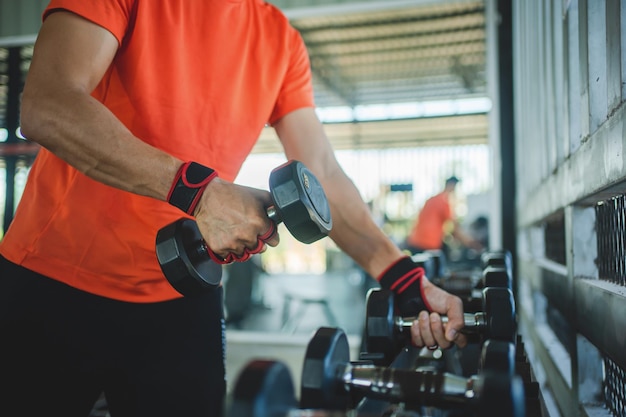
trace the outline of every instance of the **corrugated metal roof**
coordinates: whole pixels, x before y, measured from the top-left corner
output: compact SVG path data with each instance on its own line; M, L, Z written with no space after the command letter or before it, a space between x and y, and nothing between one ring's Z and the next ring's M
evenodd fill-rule
M486 92L486 51L485 6L483 1L448 3L318 17L292 19L292 24L301 32L309 51L315 84L317 106L352 105L406 101L421 101L453 97L484 96Z
M301 33L309 51L313 76L316 103L318 107L348 106L354 108L358 106L386 103L422 102L480 97L487 97L486 54L486 8L484 0L447 0L409 6L384 8L379 4L374 10L354 11L347 13L311 14L286 12L292 23ZM442 117L326 125L326 132L336 149L406 147L478 143L487 143L488 121L484 112L480 114ZM265 129L254 152L282 152L272 129Z

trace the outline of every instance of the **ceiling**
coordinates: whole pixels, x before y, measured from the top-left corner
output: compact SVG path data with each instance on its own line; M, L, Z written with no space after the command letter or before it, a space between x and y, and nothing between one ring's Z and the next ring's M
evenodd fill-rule
M452 97L483 96L487 93L485 76L486 56L485 6L482 1L459 1L411 7L399 7L386 10L366 11L315 17L295 17L290 21L300 31L308 48L314 77L317 105L321 107L341 105L351 105L436 99Z
M321 108L344 106L355 108L366 105L487 97L486 56L486 0L389 0L376 2L369 0L274 0L301 33L309 51L312 70L316 104ZM429 117L407 117L393 120L383 117L376 121L326 124L326 132L336 149L404 147L476 143L487 143L487 114L482 110L475 114ZM6 110L7 51L0 42L0 109ZM281 152L280 146L271 128L264 130L254 152ZM28 45L21 50L23 74L27 70L32 48ZM5 111L1 111L0 118L4 119Z
M316 105L320 107L347 106L352 107L385 103L422 102L487 96L486 59L486 10L484 0L469 1L465 0L416 1L399 7L390 1L388 9L379 3L377 7L345 7L325 7L326 13L302 12L285 10L295 28L300 31L309 51L313 76ZM415 118L359 123L328 124L325 131L336 149L403 147L479 143L487 143L487 117L483 110L478 114L446 117ZM254 152L281 152L273 131L266 128Z

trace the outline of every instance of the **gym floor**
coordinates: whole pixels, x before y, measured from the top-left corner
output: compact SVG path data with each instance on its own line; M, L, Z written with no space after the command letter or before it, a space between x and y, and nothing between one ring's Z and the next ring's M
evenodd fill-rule
M295 385L299 384L299 376L307 345L316 330L323 326L339 327L345 331L348 336L353 358L357 358L360 347L362 330L365 323L365 296L373 281L355 268L324 274L300 274L296 275L259 273L253 281L249 303L245 308L240 307L241 301L233 301L225 294L227 314L226 358L228 386L230 392L241 368L251 359L278 359L286 363L290 368ZM225 293L230 290L246 293L239 288L232 288L227 281L225 285ZM230 305L232 310L239 309L245 311L228 314Z

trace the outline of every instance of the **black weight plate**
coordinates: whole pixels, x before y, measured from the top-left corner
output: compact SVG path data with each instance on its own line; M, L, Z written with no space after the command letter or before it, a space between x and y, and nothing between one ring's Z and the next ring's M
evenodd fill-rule
M298 174L304 190L311 204L311 206L315 211L321 220L323 225L330 231L332 224L330 209L327 198L325 194L322 186L312 172L300 163L297 165L298 169Z
M305 409L346 410L351 402L349 394L344 388L340 373L341 369L349 363L350 357L348 340L343 330L338 328L320 327L308 344L305 356L301 378L300 408Z
M222 273L222 267L211 260L203 250L203 239L195 221L184 218L166 226L158 231L156 239L156 255L162 271L169 283L181 294L187 296L214 289L220 284Z
M394 322L394 301L393 294L390 290L373 288L368 291L366 303L365 347L368 354L373 355L380 354L385 362L390 361L394 355L394 349L397 344L395 339Z
M483 372L492 371L504 373L513 376L515 372L515 346L509 342L490 339L491 340L486 340L481 349L481 368Z
M506 267L502 266L487 266L483 271L482 279L483 281L483 287L495 287L512 289L512 279L511 275L509 271Z
M512 276L512 256L510 251L506 250L493 250L485 252L481 255L481 260L483 269L492 266L497 266L504 267L508 270L510 275Z
M488 371L481 375L475 389L475 396L479 402L479 409L477 415L484 417L526 417L525 402L525 394L524 385L519 377L492 371Z
M515 314L516 314L514 301L512 293L509 289L491 287L483 289L483 308L486 318L486 326L484 339L492 339L505 341L515 343L516 337L516 321Z
M237 378L233 391L233 397L229 409L228 417L284 417L288 415L289 411L297 408L293 381L288 367L280 361L255 359L248 362Z
M328 235L332 227L332 221L330 217L330 210L322 188L317 179L298 161L291 160L273 170L270 175L269 186L275 209L279 217L291 234L298 240L304 243L312 243ZM307 175L301 175L304 169ZM313 195L315 200L310 200Z

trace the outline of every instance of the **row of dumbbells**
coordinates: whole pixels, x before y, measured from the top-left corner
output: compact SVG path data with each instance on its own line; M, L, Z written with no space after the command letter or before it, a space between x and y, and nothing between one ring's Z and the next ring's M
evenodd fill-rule
M524 384L526 404L526 416L531 417L541 416L539 384L535 381L530 364L526 355L522 336L517 333L515 306L512 295L513 287L513 269L511 253L507 251L489 251L482 254L481 258L483 270L477 275L474 271L456 272L447 276L442 274L436 276L433 282L450 292L455 294L463 299L466 312L473 312L482 317L491 317L496 322L487 323L483 331L476 331L477 325L472 326L474 335L479 335L478 339L468 339L479 345L471 345L467 348L455 352L456 359L463 356L469 356L470 360L476 357L481 358L480 343L490 339L511 343L515 358L514 365L514 373L521 378ZM423 255L419 260L432 270L437 271L442 269L431 267L439 264L437 253ZM511 291L510 308L508 306L507 296L503 289ZM470 314L469 321L478 324L478 320L473 319ZM493 297L497 293L501 293L499 297ZM468 318L466 313L466 323Z
M458 295L464 296L465 324L464 333L468 334L468 339L477 343L492 339L515 343L516 337L516 313L513 295L512 265L511 256L508 251L495 251L482 254L483 268L480 280L471 280ZM376 365L388 366L393 359L410 341L410 327L417 317L403 317L395 316L394 298L391 290L373 289L368 292L366 303L366 319L363 345L360 359L373 361ZM420 260L428 268L429 262L420 253ZM437 278L438 283L445 283L446 277ZM448 318L442 317L444 325ZM432 259L437 264L436 254ZM467 288L473 288L468 293Z
M532 416L524 411L529 402L529 380L520 376L520 369L526 369L522 342L515 332L515 308L511 290L510 261L498 254L493 253L484 270L481 296L483 311L466 315L466 332L479 333L482 344L478 374L467 378L445 372L438 372L431 367L413 369L405 363L400 367L392 360L395 346L402 344L406 329L414 318L394 317L393 296L385 291L369 292L365 332L368 359L350 363L347 339L340 329L322 328L313 337L307 349L302 373L299 405L295 399L291 378L285 366L277 361L253 361L246 367L237 381L230 415L247 416L310 415L344 415L350 409L352 415L376 415L371 410L382 410L377 400L402 405L403 412L414 411L425 406L462 410L470 415L487 416ZM493 274L500 267L507 269L506 274ZM390 415L387 408L384 415Z
M302 372L299 403L294 393L294 384L289 370L285 364L276 360L254 360L248 363L240 374L235 385L229 411L229 417L363 416L417 416L423 407L435 407L440 409L461 411L466 415L485 417L525 417L525 402L524 385L519 377L511 375L515 358L509 344L491 340L484 344L480 373L467 378L449 373L436 371L428 367L413 369L377 366L368 361L349 361L350 350L346 335L341 329L322 327L315 334L307 346Z

